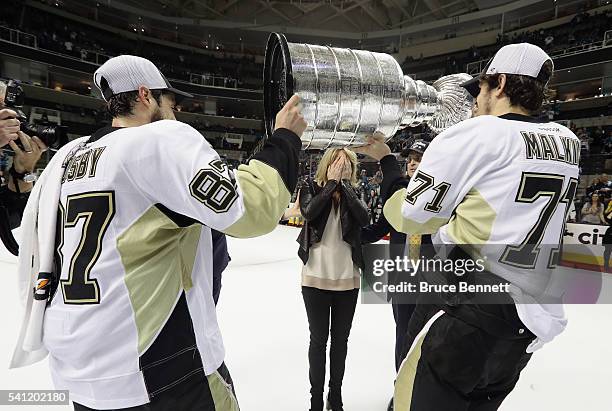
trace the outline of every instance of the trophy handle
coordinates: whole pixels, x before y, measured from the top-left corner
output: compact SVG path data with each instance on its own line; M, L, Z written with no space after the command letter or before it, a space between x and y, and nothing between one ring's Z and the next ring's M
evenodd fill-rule
M474 104L474 99L461 84L469 80L473 77L466 73L458 73L441 77L433 83L433 89L435 89L437 95L438 105L437 109L432 117L428 122L428 126L435 134L439 134L447 128L463 120L471 117Z
M287 41L284 35L279 33L272 33L269 37L267 42L264 66L264 109L265 137L272 137L276 115L288 100L294 93L294 82L290 54Z

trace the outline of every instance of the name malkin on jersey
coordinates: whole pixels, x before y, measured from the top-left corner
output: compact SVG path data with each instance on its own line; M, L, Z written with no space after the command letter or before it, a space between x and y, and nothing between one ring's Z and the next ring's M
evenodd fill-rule
M580 141L574 138L564 136L521 131L521 134L524 140L526 148L526 158L530 159L549 160L562 162L578 166L580 157Z

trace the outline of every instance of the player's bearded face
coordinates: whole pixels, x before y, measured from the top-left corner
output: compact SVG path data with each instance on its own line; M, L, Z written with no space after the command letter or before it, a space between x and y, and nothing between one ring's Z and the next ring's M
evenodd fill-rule
M174 97L162 94L159 100L159 106L156 99L156 104L152 106L151 122L155 122L161 120L176 120L173 109L175 104L174 101Z
M492 111L492 100L491 91L489 88L487 83L481 81L480 86L480 91L476 99L475 105L473 111L473 117L490 114Z
M174 112L174 108L176 105L175 99L173 95L162 94L160 101L159 111L162 118L160 119L171 120L176 120Z
M151 122L154 122L165 119L164 118L162 112L159 107L160 106L156 106L153 110L152 114L151 115Z

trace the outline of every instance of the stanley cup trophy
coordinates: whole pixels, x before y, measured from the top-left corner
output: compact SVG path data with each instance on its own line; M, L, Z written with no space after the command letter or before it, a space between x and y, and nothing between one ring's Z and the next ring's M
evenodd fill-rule
M473 98L459 85L473 77L464 73L442 77L431 86L404 75L400 66L394 58L387 54L306 44L288 43L284 35L273 33L268 39L264 67L264 102L266 134L272 136L276 114L293 94L300 95L303 115L308 125L302 137L302 149L324 149L331 146L356 146L366 144L366 137L378 131L390 139L399 129L426 123L436 134L471 116Z

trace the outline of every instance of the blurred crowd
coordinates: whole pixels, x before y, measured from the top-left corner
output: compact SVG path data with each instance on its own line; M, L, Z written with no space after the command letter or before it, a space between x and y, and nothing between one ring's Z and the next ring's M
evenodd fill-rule
M220 52L220 59L213 54L197 53L185 49L177 54L177 49L156 44L155 46L142 40L128 39L122 36L52 14L38 10L34 13L24 13L23 21L20 16L23 3L15 0L5 0L6 4L0 15L0 26L22 31L36 36L38 48L44 49L94 63L101 64L109 58L122 54L132 54L141 56L156 62L156 64L168 78L207 84L205 80L218 75L214 85L235 88L261 88L260 74L262 70L261 64L256 63L254 55L244 54L239 58ZM27 37L19 40L22 44L34 46L33 41ZM0 30L0 38L10 36L8 32Z
M34 13L22 13L23 2L15 0L5 0L6 6L0 16L0 25L29 33L37 37L37 47L86 61L102 64L107 57L125 53L141 55L154 61L169 78L192 81L195 76L219 76L224 79L223 87L261 88L261 65L256 63L253 56L246 54L241 58L224 55L220 57L157 45L153 47L143 40L126 39L119 34L115 34L41 11ZM502 45L510 43L527 42L539 45L551 54L559 53L569 48L601 41L606 30L612 29L612 12L602 13L590 13L585 10L579 13L567 24L551 28L525 32L510 36L498 35L497 44L484 47L471 47L468 51L423 59L408 57L402 66L406 73L433 67L445 66L445 74L463 71L467 63L487 59ZM610 167L604 162L612 156L612 127L571 127L581 141L582 173L588 175L600 173ZM589 184L584 196L576 200L576 211L573 221L597 224L605 224L603 213L611 206L612 183L605 174L598 174ZM202 131L225 132L257 136L255 141L232 142L222 138L210 139L211 143L216 149L244 151L243 161L252 152L264 133L260 130L235 128L231 126L212 125L207 121L196 121L189 124ZM382 172L365 166L360 171L360 195L366 204L372 222L376 221L381 212L380 183L382 179ZM400 153L416 138L432 140L425 127L401 130L390 143L393 152ZM109 121L105 111L73 107L57 104L55 109L95 119L92 127ZM206 114L202 102L188 101L179 109L185 112ZM316 169L317 157L310 156L303 159L301 173L306 176ZM74 134L88 134L87 125L67 123ZM8 163L4 155L0 154L0 174ZM241 160L226 160L237 167ZM215 115L225 116L222 107ZM0 37L8 35L6 31L0 30ZM249 78L257 78L255 82L249 83ZM21 42L28 45L25 37Z
M569 128L577 135L581 142L581 151L583 155L596 154L612 154L612 126L605 126L578 128L572 125Z
M367 169L362 169L360 173L360 181L359 190L361 198L365 203L370 217L370 223L376 223L382 212L382 208L383 202L381 196L380 187L383 177L382 172L379 167L373 175L368 175Z
M434 68L444 67L443 75L465 71L467 63L490 59L500 47L506 44L528 42L539 46L552 55L559 54L568 49L578 46L587 45L604 40L604 33L612 28L612 12L589 12L583 9L569 23L546 29L516 33L511 36L505 35L498 35L497 44L481 47L471 46L467 52L463 51L442 56L436 56L424 58L422 54L418 57L409 55L401 65L405 73L425 72L429 67Z
M575 221L588 224L604 224L602 225L612 224L606 217L612 210L612 182L606 173L594 178L586 189L586 195L580 199L576 211Z

